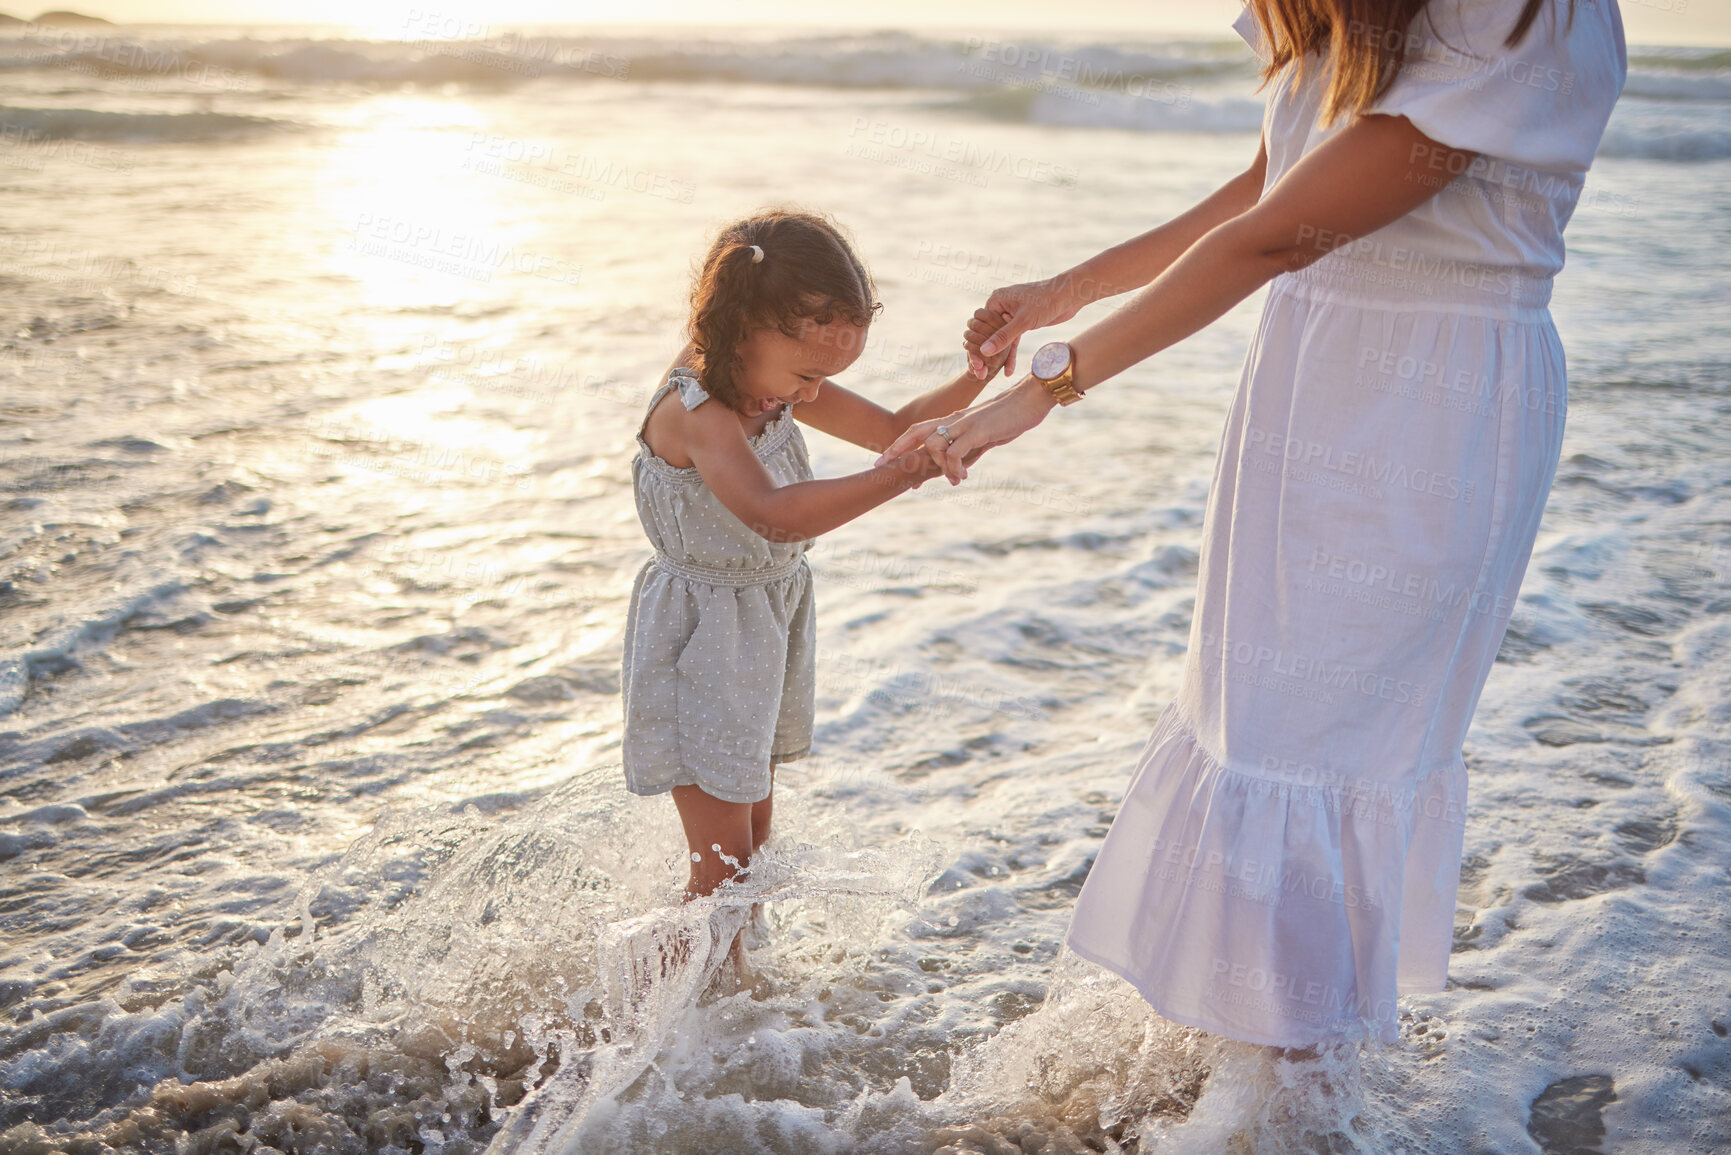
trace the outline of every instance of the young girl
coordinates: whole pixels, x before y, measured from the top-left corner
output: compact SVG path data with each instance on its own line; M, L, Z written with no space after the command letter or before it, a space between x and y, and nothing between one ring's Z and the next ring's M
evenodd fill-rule
M798 421L879 453L915 422L956 411L972 401L983 384L967 373L891 412L829 380L859 358L877 305L868 273L831 221L803 212L774 210L724 227L703 261L693 292L688 344L650 403L632 469L639 517L657 553L637 576L629 611L623 654L624 766L628 789L642 796L672 791L692 857L686 898L705 895L743 872L769 833L774 766L809 752L814 714L814 610L811 573L803 556L811 540L939 473L924 450L847 477L814 481ZM732 957L743 972L743 950L736 939Z

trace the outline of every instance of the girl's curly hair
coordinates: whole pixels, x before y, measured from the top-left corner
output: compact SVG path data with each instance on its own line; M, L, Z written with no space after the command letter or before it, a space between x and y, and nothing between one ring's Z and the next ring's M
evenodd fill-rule
M743 368L739 347L753 329L774 327L790 336L797 336L802 318L826 325L838 318L866 327L880 308L871 277L835 223L825 216L792 209L775 209L733 223L723 228L703 260L692 291L689 331L697 362L693 367L708 394L731 408L741 409L742 396L736 378ZM762 260L755 259L753 245L762 250Z

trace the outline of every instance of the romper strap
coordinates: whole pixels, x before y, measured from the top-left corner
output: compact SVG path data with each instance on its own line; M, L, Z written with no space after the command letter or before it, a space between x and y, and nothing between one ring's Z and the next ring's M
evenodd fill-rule
M681 400L688 411L693 410L706 401L710 399L710 395L704 390L693 370L682 366L670 371L669 382L679 389Z
M645 411L644 421L638 432L641 437L649 415L669 391L678 389L682 403L689 412L711 398L699 382L694 371L690 367L681 366L670 370L668 377L649 399Z

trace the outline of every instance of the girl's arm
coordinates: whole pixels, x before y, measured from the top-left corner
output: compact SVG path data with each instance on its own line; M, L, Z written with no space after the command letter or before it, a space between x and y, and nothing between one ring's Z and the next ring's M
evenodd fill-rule
M1129 304L1070 341L1075 355L1075 388L1083 391L1206 326L1276 275L1304 267L1341 246L1396 221L1437 194L1434 172L1461 172L1476 154L1451 148L1427 137L1403 116L1365 115L1300 160L1254 207L1209 231ZM1030 377L990 401L946 422L955 441L934 437L930 421L908 429L885 456L925 444L954 483L965 477L965 459L1015 438L1041 421L1056 403L1041 383Z
M1168 222L1087 259L1071 269L1047 280L998 288L975 316L997 330L982 344L976 324L966 339L970 368L982 381L989 379L988 364L1001 350L1008 350L1003 366L1007 376L1014 372L1016 347L1023 332L1070 320L1084 305L1149 284L1208 231L1250 209L1262 194L1266 169L1266 147L1261 144L1253 164L1186 212Z
M966 371L950 382L914 398L893 412L862 396L826 379L814 400L796 405L792 413L802 423L875 452L881 452L913 424L955 412L971 404L983 387L983 382Z
M678 409L684 446L703 479L726 508L759 535L774 542L808 540L837 527L943 471L923 449L886 462L864 472L844 477L779 486L749 445L736 415L718 403L709 403L688 411Z

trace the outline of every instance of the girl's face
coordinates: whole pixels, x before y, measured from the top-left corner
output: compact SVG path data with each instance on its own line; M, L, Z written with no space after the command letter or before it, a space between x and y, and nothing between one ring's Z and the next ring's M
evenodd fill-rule
M740 346L744 372L737 380L743 410L748 417L773 411L784 405L814 400L825 377L836 375L855 362L863 351L867 328L841 320L820 324L806 317L799 322L798 337L790 337L777 328L754 329Z

